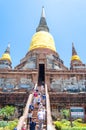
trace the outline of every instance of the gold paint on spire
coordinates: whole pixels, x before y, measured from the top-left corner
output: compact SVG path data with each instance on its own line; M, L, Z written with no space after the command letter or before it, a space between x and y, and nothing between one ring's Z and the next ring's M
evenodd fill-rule
M56 51L54 40L51 34L47 32L43 31L40 31L36 33L33 35L31 42L29 51L30 50L32 50L38 48L46 48L50 49L54 51Z
M80 57L78 55L74 55L71 57L71 61L76 60L81 61Z
M1 60L7 60L11 62L11 58L9 54L8 53L4 53L0 59Z

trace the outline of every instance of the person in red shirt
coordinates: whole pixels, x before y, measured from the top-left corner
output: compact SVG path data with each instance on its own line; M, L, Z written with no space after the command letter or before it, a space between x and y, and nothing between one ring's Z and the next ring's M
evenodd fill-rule
M37 102L38 92L36 90L33 95L34 95L34 106Z

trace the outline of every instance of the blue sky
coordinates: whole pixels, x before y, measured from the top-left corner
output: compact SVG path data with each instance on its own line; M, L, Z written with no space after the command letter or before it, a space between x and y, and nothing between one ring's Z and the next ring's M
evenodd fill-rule
M1 57L5 50L9 42L10 42L11 47L11 51L12 65L13 67L19 64L21 59L25 56L29 49L30 43L32 37L35 32L37 26L38 26L41 14L42 6L44 6L45 10L47 23L50 30L50 32L54 38L57 52L59 53L60 57L64 62L64 63L68 68L70 65L70 60L72 52L72 42L74 42L75 47L78 54L83 62L84 63L86 63L86 54L85 56L86 50L86 0L0 0L0 57Z

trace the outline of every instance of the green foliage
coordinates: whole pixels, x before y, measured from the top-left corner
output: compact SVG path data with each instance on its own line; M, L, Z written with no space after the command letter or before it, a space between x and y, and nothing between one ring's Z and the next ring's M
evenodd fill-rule
M16 127L18 123L18 119L13 120L15 121L7 121L9 122L5 121L0 121L0 130L12 130Z
M86 127L84 127L80 130L86 130Z
M83 122L81 118L80 120L79 118L74 121L77 122L82 123Z
M7 126L8 122L7 124L7 121L0 121L0 127L4 127Z
M0 116L4 117L2 118L4 119L8 119L6 120L10 119L11 116L14 115L15 109L15 107L11 106L5 106L4 108L0 109ZM18 119L13 120L15 121L0 121L0 130L12 130L16 127L18 123Z
M7 117L8 118L14 114L15 108L16 107L10 106L6 106L0 110L0 116L3 116L3 118Z
M63 119L64 120L54 122L55 126L57 130L86 130L86 124L82 123L82 119L78 119L72 122L73 126L74 127L71 127L70 123L71 125L70 121Z
M61 115L66 119L68 119L70 117L70 113L69 109L62 109L61 111Z
M68 121L66 119L62 119L61 122L64 123Z
M80 130L82 129L78 127L75 127L71 128L71 130Z
M68 130L68 128L63 128L60 130Z
M60 130L86 130L86 126L85 128L79 127L65 127Z
M0 129L1 130L5 130L2 126Z
M54 122L55 126L55 127L57 130L61 130L61 124L62 126L61 122L58 121Z
M18 120L13 120L15 121L10 121L8 125L9 130L13 130L17 125L18 124Z

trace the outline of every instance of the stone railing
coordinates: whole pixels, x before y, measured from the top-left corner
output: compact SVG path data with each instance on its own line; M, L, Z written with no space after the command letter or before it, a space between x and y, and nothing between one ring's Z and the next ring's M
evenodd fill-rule
M17 127L17 130L21 130L22 127L24 122L27 122L27 118L29 107L30 103L31 104L33 96L33 94L30 94L26 104L26 107L25 107L23 115L20 117Z
M27 122L27 117L29 109L29 105L31 104L33 97L33 93L29 95L25 108L23 114L20 118L17 126L17 130L21 130L24 122L28 123ZM35 87L36 89L37 85L36 83Z
M47 85L45 85L46 98L46 104L47 116L47 130L55 130L55 127L54 127L51 115L50 102L49 96L47 88Z

